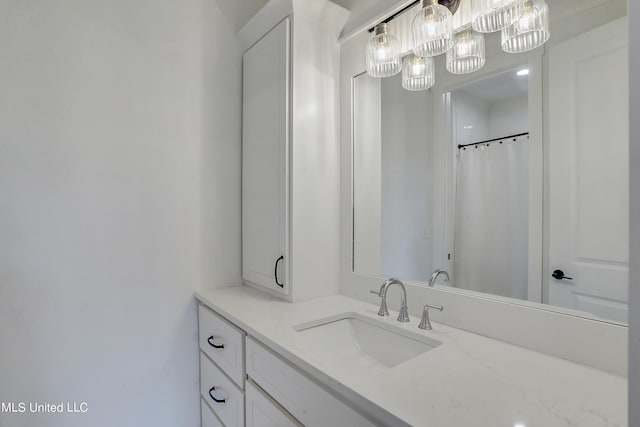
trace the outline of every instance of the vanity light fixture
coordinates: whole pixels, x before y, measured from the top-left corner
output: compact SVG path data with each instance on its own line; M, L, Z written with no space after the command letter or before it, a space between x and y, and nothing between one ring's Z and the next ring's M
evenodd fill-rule
M444 2L447 6L440 4L438 0L422 0L421 3L422 8L414 18L412 25L415 45L414 49L414 53L419 56L426 57L433 57L444 53L453 47L453 22L452 18L453 14L457 9L459 2Z
M472 0L472 25L474 30L485 33L496 32L508 27L517 21L524 13L524 0Z
M373 34L366 47L366 64L367 72L370 76L380 78L393 76L403 70L402 87L408 90L424 90L433 86L435 79L433 60L421 61L417 58L429 58L446 53L446 69L453 74L465 74L474 72L482 68L486 62L484 33L501 31L501 48L508 53L519 53L528 51L544 44L549 38L549 9L545 0L466 0L471 2L471 21L466 20L459 26L454 34L452 17L456 12L462 0L415 0L370 29ZM411 22L411 31L413 38L413 49L407 53L402 51L403 43L390 32L389 22L410 10L415 10L418 4L420 9ZM527 75L522 73L526 70L521 70L518 75ZM401 36L406 36L405 32L401 31ZM411 44L407 39L404 44Z
M549 10L548 6L544 0L526 0L524 3L524 15L512 25L502 30L501 36L503 52L511 53L521 53L531 50L544 44L550 38L549 25Z
M389 24L385 23L380 23L374 29L374 35L367 44L366 51L366 62L367 72L370 76L379 78L392 76L398 74L402 69L401 48L400 41L389 32Z
M484 35L475 31L468 27L456 33L454 40L454 46L446 54L446 69L453 74L465 74L475 72L484 66L485 62L485 44Z
M423 57L413 54L409 54L403 58L402 83L402 87L407 90L412 91L417 91L429 89L434 85L435 81L434 62L432 57Z

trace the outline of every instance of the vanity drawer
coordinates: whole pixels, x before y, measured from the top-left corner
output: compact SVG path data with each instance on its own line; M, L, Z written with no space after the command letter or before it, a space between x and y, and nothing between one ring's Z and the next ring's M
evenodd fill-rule
M342 427L374 427L373 423L335 397L257 342L248 337L246 351L246 363L248 376L285 409L304 425L310 427L323 427L327 426Z
M202 351L200 354L200 382L201 394L205 401L213 410L226 427L244 426L244 399L243 392L213 363L208 358Z
M202 351L209 356L242 390L244 387L244 332L237 328L221 317L202 305L199 305L199 344Z
M285 411L275 402L250 381L246 382L246 397L245 401L246 413L246 427L304 427L299 423L289 414Z
M224 427L220 420L216 417L208 405L202 397L201 402L201 427Z

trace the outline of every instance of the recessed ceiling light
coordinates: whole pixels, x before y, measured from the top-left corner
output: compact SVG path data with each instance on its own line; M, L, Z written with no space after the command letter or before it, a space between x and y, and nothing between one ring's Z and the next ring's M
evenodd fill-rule
M517 73L518 76L525 76L529 74L529 69L521 69L523 70L519 70ZM519 426L514 426L517 427Z

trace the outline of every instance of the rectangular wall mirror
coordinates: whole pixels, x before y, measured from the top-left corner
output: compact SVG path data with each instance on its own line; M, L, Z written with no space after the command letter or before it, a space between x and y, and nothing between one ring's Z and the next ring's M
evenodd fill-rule
M594 13L563 16L568 27L557 31L558 39L537 53L537 61L528 56L497 53L486 61L501 64L463 77L436 75L437 84L429 91L411 92L402 89L400 76L376 80L365 73L353 76L352 94L353 206L353 272L382 278L393 277L427 284L435 269L447 270L450 281L439 278L436 285L546 306L551 309L621 324L627 323L628 275L628 58L626 18L613 16L608 20Z

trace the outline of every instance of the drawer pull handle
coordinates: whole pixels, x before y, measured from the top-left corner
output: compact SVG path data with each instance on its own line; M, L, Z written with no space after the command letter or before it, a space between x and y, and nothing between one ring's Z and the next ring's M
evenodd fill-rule
M217 349L225 349L224 344L222 344L218 345L213 342L214 338L214 336L210 336L208 339L208 343L213 347Z
M209 390L209 394L212 399L217 403L225 403L226 401L226 399L218 399L213 395L213 391L217 389L216 388L215 386Z

